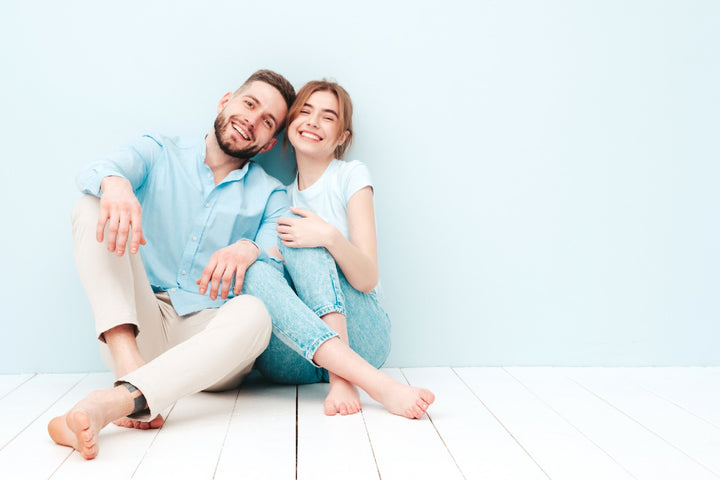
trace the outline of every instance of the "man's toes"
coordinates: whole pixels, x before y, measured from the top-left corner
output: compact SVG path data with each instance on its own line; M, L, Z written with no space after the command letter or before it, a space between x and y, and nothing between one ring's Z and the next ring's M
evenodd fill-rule
M122 418L117 419L112 422L115 425L120 427L129 428L128 425L128 420L126 417L122 417Z
M82 431L78 434L80 438L84 443L86 445L92 445L94 442L94 438L93 432L89 429L87 429Z
M149 422L149 427L152 428L159 428L164 424L164 420L162 416L160 415L159 415Z
M79 452L83 458L87 459L88 460L95 458L97 456L98 450L97 445L91 445L93 446L85 447L80 449Z
M420 397L429 405L433 403L435 399L435 398L434 394L428 390L422 390L420 394Z
M77 434L90 428L90 419L88 415L84 412L80 411L74 411L67 415L66 418L67 424L70 429Z

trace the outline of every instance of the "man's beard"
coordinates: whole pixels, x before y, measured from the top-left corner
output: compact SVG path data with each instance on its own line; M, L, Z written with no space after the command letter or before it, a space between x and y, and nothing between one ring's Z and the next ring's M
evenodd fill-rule
M239 149L233 149L227 140L222 137L223 134L227 129L230 123L229 119L220 114L217 115L214 125L214 129L217 142L223 152L228 155L239 159L246 160L251 158L257 154L265 146L254 146L249 148Z

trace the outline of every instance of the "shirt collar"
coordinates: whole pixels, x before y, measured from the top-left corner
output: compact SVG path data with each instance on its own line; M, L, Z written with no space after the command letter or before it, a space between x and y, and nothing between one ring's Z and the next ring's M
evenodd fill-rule
M249 160L242 168L231 171L219 185L226 183L242 180L250 169L250 165L254 163L254 160ZM207 172L211 172L210 167L205 163L206 151L205 134L197 146L196 156L200 169Z

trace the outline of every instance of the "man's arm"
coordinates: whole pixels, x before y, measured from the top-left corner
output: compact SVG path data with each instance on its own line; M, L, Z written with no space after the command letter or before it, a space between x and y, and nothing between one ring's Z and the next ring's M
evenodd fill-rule
M96 231L96 238L98 242L103 242L105 229L107 225L107 247L109 252L113 252L118 256L123 256L129 238L131 238L130 245L130 254L138 253L139 245L145 245L146 241L142 232L142 219L140 203L134 193L132 186L128 180L122 177L108 176L101 181L100 211Z
M139 202L134 192L146 181L152 163L162 154L162 146L157 139L148 136L143 136L131 145L86 166L77 175L77 184L82 192L100 197L100 207L96 235L98 242L103 242L106 226L108 250L122 257L130 239L130 253L137 253L139 246L146 244L142 231L142 216Z
M215 300L219 294L222 299L227 299L233 278L235 282L233 291L236 296L241 293L246 270L259 258L282 270L282 264L275 259L270 257L266 252L273 247L277 247L277 234L275 230L275 223L278 218L289 213L289 202L284 188L278 188L272 192L268 198L261 222L254 240L243 239L214 253L206 266L200 279L196 282L199 287L199 294L204 295L209 290L210 299Z
M291 215L286 190L276 190L271 195L268 201L263 219L255 239L256 242L261 251L260 259L269 263L280 270L283 269L281 262L282 258L278 249L278 235L276 230L277 222L280 218Z

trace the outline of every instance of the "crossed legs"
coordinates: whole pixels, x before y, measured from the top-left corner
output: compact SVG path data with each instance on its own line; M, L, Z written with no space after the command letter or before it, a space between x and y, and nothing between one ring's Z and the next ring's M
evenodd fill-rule
M329 268L336 269L334 261L324 249L287 249L282 254L295 283L297 296L279 272L264 264L255 264L247 271L243 290L263 300L269 310L273 323L273 335L268 348L256 361L257 369L271 380L283 383L308 383L336 379L325 403L325 410L328 415L356 413L360 407L357 393L351 385L357 385L393 413L411 418L420 418L434 400L432 392L400 383L376 368L382 365L389 350L389 323L385 314L375 303L375 312L362 311L348 324L345 319L345 303L352 304L345 299L341 282L335 269L335 276L328 275ZM372 300L372 294L362 298ZM361 343L354 342L353 336Z

